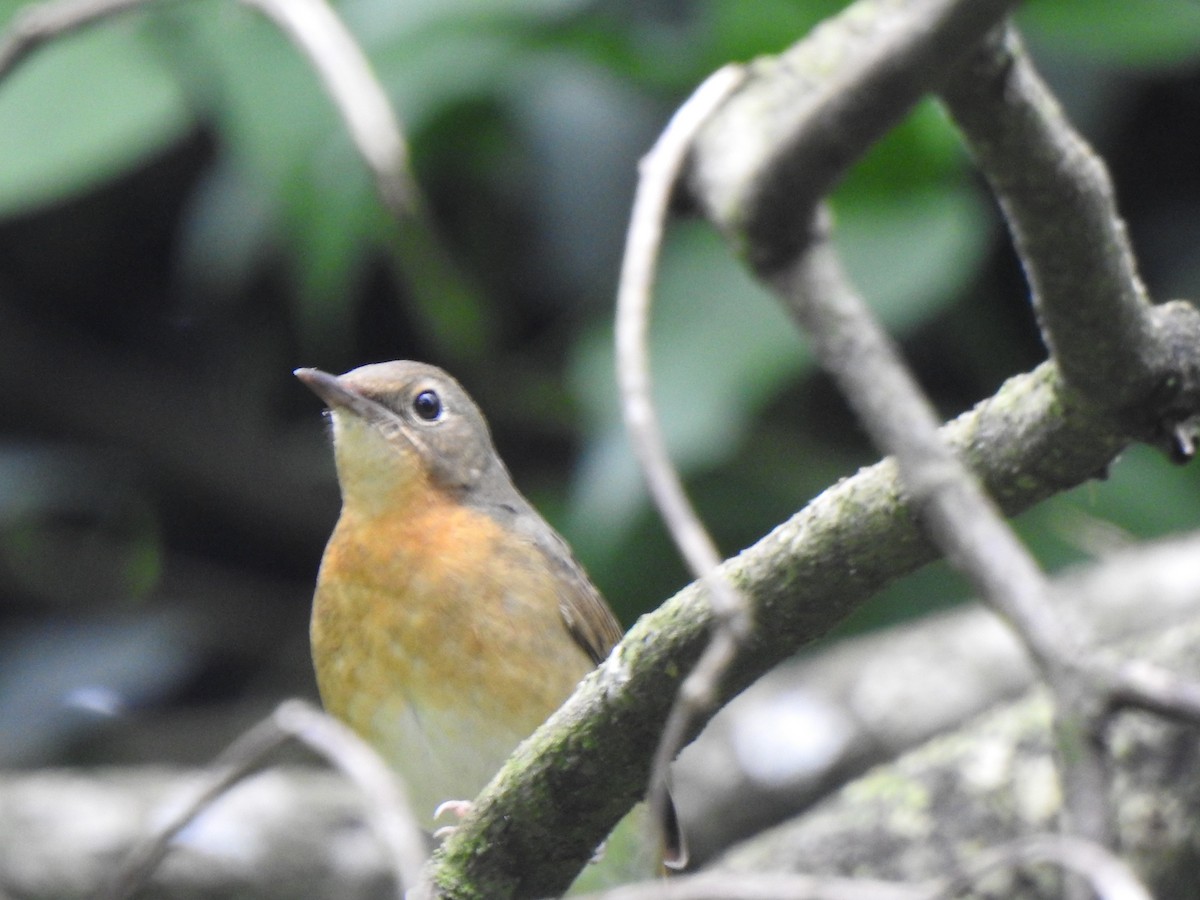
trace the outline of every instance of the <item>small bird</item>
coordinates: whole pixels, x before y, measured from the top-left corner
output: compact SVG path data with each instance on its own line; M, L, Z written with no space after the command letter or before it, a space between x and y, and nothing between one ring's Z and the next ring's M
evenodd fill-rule
M294 373L329 406L342 510L322 559L314 600L310 634L315 671L323 705L368 740L403 777L418 815L426 815L447 801L474 798L516 747L552 713L623 636L617 620L564 541L517 490L494 447L484 416L459 383L437 367L410 360L366 365L339 376L307 367ZM668 849L667 864L680 863L682 850ZM665 846L682 846L672 835Z

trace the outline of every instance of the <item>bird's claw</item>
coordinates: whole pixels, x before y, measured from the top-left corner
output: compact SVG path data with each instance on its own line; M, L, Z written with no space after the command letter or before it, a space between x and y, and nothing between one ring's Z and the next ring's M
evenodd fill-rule
M433 815L434 821L440 818L448 812L461 821L472 809L472 802L464 800L447 800L438 805L434 811ZM432 834L436 839L443 840L455 831L457 825L447 825L436 829Z

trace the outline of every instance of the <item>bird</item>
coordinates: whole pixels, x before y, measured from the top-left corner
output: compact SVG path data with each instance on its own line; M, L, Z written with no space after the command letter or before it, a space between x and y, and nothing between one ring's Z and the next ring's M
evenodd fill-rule
M403 777L414 811L426 827L434 826L432 811L477 795L521 742L558 708L587 673L602 661L623 636L621 625L564 540L519 492L496 450L485 417L463 387L450 374L428 363L401 360L365 365L338 376L310 367L293 373L328 406L342 508L319 565L310 626L311 651L320 695L325 709L351 726ZM672 813L661 861L678 868L686 857Z

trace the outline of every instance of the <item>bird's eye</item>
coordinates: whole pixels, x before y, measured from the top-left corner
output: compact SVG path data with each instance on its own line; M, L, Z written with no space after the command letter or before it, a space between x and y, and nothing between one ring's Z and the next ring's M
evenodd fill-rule
M412 407L419 418L428 421L435 421L441 416L443 408L440 398L434 390L424 390L417 394L412 401Z

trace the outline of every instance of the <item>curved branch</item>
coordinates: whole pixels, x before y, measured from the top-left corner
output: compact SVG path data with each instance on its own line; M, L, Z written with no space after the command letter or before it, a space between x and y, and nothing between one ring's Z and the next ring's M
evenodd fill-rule
M19 11L12 20L6 33L0 36L0 80L8 75L31 54L46 42L93 24L100 20L130 11L147 4L147 0L60 0L29 6Z
M240 0L244 5L256 9L278 27L306 57L319 78L361 157L373 175L380 199L395 219L402 222L414 217L420 206L419 192L410 174L407 144L388 97L375 75L365 54L336 13L324 0Z
M807 239L808 214L848 168L867 148L903 118L920 97L938 87L957 60L1018 4L1013 0L861 0L816 28L810 35L780 55L757 60L748 66L748 81L710 121L698 139L690 180L693 194L708 218L720 226L760 272L769 272L793 258Z
M706 650L681 687L678 698L664 728L651 773L649 799L655 823L669 822L668 766L681 749L690 720L715 702L718 684L751 625L748 604L717 572L722 558L689 499L680 476L672 462L653 399L647 338L654 286L663 231L676 181L698 130L744 77L742 68L730 65L712 74L679 109L641 165L641 173L630 222L619 284L615 327L617 371L626 426L651 493L671 535L693 576L708 587L717 627ZM681 868L687 859L682 846L671 866Z
M1137 273L1136 264L1105 165L1072 126L1028 58L1014 29L997 31L966 59L941 95L999 201L1027 275L1043 336L1066 379L1096 404L1120 410L1139 404L1158 375L1159 340L1150 313L1149 299Z
M171 803L160 809L156 822L132 848L121 866L97 896L103 900L122 900L141 888L168 853L173 838L234 786L257 772L267 758L290 740L300 741L337 768L360 789L367 802L367 817L375 828L395 879L396 894L403 897L404 887L417 884L425 858L424 836L412 815L402 785L379 755L346 725L301 700L287 700L269 716L239 737L209 768L179 791Z
M1045 601L1047 583L1036 562L1004 522L998 510L939 437L936 415L892 344L847 279L831 241L822 235L771 281L783 303L811 337L825 369L830 372L880 451L894 455L907 492L923 523L953 565L970 578L978 592L1019 630L1040 669L1052 675L1068 646L1066 636Z

